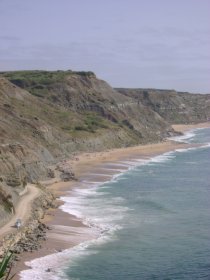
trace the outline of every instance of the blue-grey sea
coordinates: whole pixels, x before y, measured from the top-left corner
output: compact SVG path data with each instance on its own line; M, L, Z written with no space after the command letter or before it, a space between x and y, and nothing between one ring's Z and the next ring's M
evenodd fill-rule
M175 140L202 144L200 148L178 149L173 152L166 153L151 159L127 161L119 163L111 163L103 166L104 172L113 168L119 169L119 175L112 178L102 185L96 181L92 182L88 180L84 183L89 184L89 188L76 190L73 199L67 200L63 207L64 211L75 214L95 229L101 231L98 239L81 244L69 252L69 259L65 264L60 275L54 275L51 279L96 280L189 280L210 279L210 144L210 128L206 129L197 129L187 134L183 137L176 137ZM130 165L129 171L122 172L124 166Z

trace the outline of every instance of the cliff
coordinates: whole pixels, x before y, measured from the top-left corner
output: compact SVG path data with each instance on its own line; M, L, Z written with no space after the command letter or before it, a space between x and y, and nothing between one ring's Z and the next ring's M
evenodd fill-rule
M175 134L170 123L187 123L205 121L210 118L210 95L205 95L182 93L178 93L174 91L164 91L135 89L114 89L104 81L100 80L91 72L56 71L52 72L42 71L17 71L15 72L0 72L0 79L0 198L0 223L4 223L14 210L20 194L23 190L27 182L33 182L52 177L53 173L51 166L79 151L98 151L107 149L161 141L166 137Z
M210 120L210 94L192 94L185 92L177 92L173 90L167 90L145 89L121 89L117 89L117 91L126 96L130 97L139 102L150 108L157 113L168 122L172 124L174 123L178 124L187 123L185 124L204 122Z

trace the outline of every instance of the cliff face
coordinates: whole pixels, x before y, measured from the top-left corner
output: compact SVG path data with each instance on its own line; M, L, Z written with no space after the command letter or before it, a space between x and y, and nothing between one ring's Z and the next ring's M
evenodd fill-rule
M184 92L178 92L171 90L140 89L115 89L119 92L128 97L130 97L140 102L151 109L156 112L168 122L172 124L175 123L195 123L204 122L210 120L210 94L192 94Z
M54 72L39 71L0 72L0 198L0 212L4 217L8 217L25 185L29 181L35 181L52 176L48 167L77 151L97 151L109 148L129 146L143 143L156 142L175 133L169 123L201 122L210 118L210 95L198 95L168 91L117 89L113 89L105 82L99 79L91 72L58 71Z
M3 74L14 84L18 85L28 91L36 97L37 101L42 102L42 107L48 105L58 110L61 115L62 113L64 124L58 123L58 127L70 132L71 136L76 131L97 133L101 129L105 132L111 129L115 132L121 130L127 133L132 143L135 134L138 138L137 142L154 141L161 133L165 134L167 130L171 130L167 122L151 109L146 107L141 103L130 97L124 95L111 88L107 83L96 78L94 74L90 72L81 72L77 73L73 72L45 72L35 71L33 72L15 72ZM54 120L53 127L58 121L54 111L53 113ZM150 120L154 119L155 123ZM68 114L69 118L65 118ZM47 120L49 122L49 117Z

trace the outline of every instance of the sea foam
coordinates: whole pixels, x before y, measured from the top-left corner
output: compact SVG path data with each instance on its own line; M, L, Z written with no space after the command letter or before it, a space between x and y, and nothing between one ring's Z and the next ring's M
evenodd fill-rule
M190 131L185 133L184 135L171 137L167 138L170 140L173 140L177 142L190 143L190 139L191 139L196 135L195 133L195 129L191 130Z

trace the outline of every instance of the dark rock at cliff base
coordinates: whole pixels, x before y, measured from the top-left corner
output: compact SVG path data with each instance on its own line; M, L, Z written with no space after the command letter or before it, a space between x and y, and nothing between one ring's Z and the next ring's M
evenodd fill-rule
M60 175L61 180L66 181L76 180L75 175L72 171L64 170Z
M51 169L50 168L47 170L47 174L49 178L55 178L55 172Z

